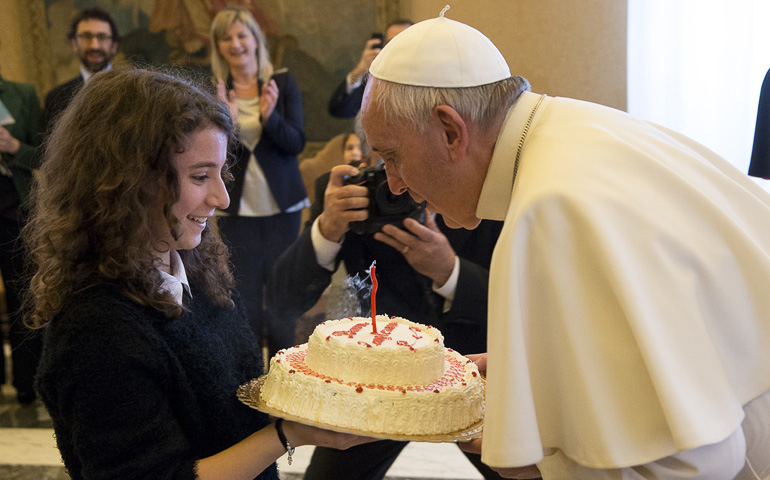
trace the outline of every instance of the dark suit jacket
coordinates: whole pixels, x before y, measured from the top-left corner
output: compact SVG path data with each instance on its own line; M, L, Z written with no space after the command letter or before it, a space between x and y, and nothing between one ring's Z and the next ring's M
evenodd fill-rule
M756 122L755 133L751 158L748 175L764 178L770 178L770 70L768 70L763 82L761 89Z
M436 220L440 230L445 234L460 259L460 272L455 297L450 310L442 314L444 299L431 290L431 280L417 273L398 251L368 235L347 234L337 258L338 265L343 260L349 275L358 274L360 279L368 277L368 269L373 260L377 261L376 275L378 280L377 312L399 316L421 323L432 325L440 329L445 338L445 345L465 354L486 352L488 272L492 252L504 222L483 220L476 230L450 229L437 214ZM296 318L313 306L331 281L332 273L318 265L310 236L311 228L305 228L300 237L277 260L267 287L267 305L277 318ZM322 200L329 174L316 191L316 199L311 210L310 226L323 209Z
M262 135L254 151L255 156L264 173L272 194L282 211L304 199L307 195L299 169L297 156L305 147L304 121L301 94L294 78L290 73L284 71L274 74L273 78L277 84L279 91L276 107L267 123L263 125ZM231 215L237 215L240 203L248 162L251 152L240 142L235 149L236 162L230 167L235 181L230 186L230 205L225 211Z
M356 116L361 107L363 95L366 83L366 76L361 84L349 94L347 92L347 78L342 82L335 91L329 102L328 109L330 115L337 118L352 118Z
M45 97L45 106L43 118L44 120L44 132L49 133L53 126L54 121L69 105L72 99L84 85L84 81L81 75L78 76L64 83L53 88Z
M20 149L13 155L2 153L2 160L10 169L12 173L12 178L4 177L0 180L4 183L0 188L4 197L0 202L0 208L5 216L18 218L21 213L17 209L26 203L32 182L32 170L38 166L36 148L40 140L41 120L41 109L34 85L7 81L0 77L0 98L14 119L14 123L3 126L10 134L20 142Z

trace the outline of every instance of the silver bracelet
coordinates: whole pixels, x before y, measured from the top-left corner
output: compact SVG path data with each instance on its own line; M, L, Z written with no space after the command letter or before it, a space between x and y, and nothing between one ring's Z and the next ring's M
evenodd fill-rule
M285 435L282 428L283 418L278 418L274 425L278 436L280 441L284 446L288 454L288 464L291 465L293 460L292 457L295 451L295 447L292 447Z

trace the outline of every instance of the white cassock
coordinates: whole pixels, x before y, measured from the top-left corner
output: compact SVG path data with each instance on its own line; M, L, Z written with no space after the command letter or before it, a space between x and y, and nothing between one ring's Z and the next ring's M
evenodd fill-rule
M490 274L487 405L482 460L497 467L535 464L554 455L588 468L609 469L644 464L680 452L723 441L741 428L745 405L770 390L770 196L745 175L712 152L685 137L613 109L571 99L542 97L523 144L517 178L513 186L513 164L524 127L541 95L525 92L505 119L478 205L478 217L506 221L494 253Z

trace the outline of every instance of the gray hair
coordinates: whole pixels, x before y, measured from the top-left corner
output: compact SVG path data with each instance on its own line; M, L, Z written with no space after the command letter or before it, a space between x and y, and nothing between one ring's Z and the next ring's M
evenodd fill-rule
M450 88L424 87L400 84L378 79L369 92L371 102L377 104L382 110L388 123L407 123L418 133L423 133L434 107L448 105L458 112L463 118L483 129L490 128L496 119L507 112L522 93L530 90L530 84L525 77L513 76L494 83L474 87Z
M230 74L228 63L220 53L218 47L218 42L227 34L227 30L236 22L242 23L255 37L257 44L257 76L263 83L268 83L273 73L273 68L267 47L266 37L250 12L244 9L236 7L229 7L218 12L211 24L210 35L211 65L212 71L217 79L226 80Z

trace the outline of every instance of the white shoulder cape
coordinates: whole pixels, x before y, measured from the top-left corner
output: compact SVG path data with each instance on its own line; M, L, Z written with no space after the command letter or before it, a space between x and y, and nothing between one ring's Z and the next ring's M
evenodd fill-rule
M538 97L527 92L504 123L478 207L479 215L489 219L504 214L505 225L494 253L490 275L487 405L482 460L490 465L511 467L536 463L555 448L573 460L592 469L639 465L684 450L723 440L741 425L743 405L770 387L770 196L743 174L710 151L684 137L612 109L575 100L545 98L526 137L517 178L511 194L511 178L493 174L513 164L523 125Z

